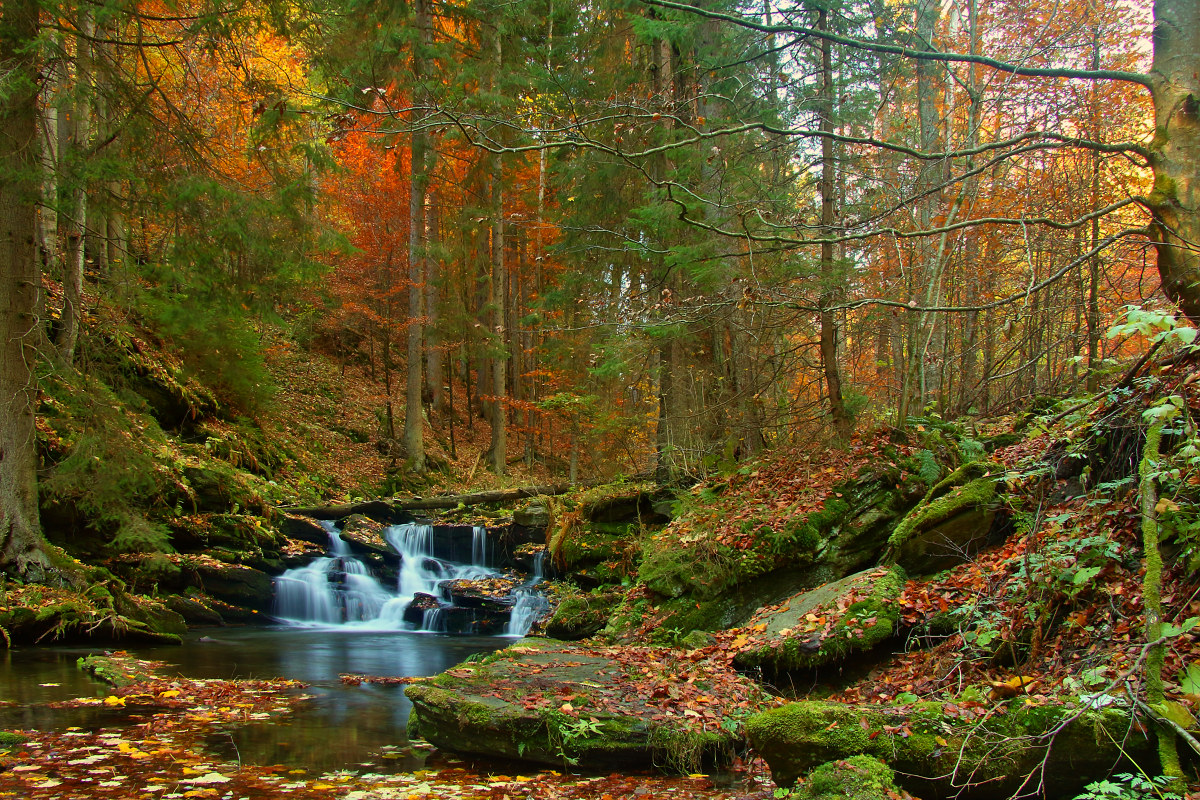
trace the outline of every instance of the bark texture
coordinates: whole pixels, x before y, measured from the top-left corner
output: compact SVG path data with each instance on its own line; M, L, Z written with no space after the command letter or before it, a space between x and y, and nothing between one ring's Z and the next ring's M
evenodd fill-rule
M1192 0L1157 0L1154 5L1155 20L1153 61L1151 80L1155 114L1155 134L1151 147L1151 162L1154 172L1154 188L1148 199L1154 217L1151 228L1157 251L1158 266L1164 292L1194 322L1200 322L1200 159L1200 4Z
M41 188L36 138L37 122L37 57L30 45L37 37L39 5L35 0L11 0L5 3L0 21L0 62L9 72L0 111L0 569L26 580L44 580L49 565L43 549L38 516L36 477L36 438L34 420L36 381L34 373L37 320L35 312L40 279L36 258L36 201Z

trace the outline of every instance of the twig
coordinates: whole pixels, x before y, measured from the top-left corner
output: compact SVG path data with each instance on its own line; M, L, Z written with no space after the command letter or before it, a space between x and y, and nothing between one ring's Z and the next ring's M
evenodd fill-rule
M1193 749L1196 753L1200 754L1200 742L1181 725L1158 712L1152 707L1130 692L1130 697L1137 706L1159 724L1171 729Z

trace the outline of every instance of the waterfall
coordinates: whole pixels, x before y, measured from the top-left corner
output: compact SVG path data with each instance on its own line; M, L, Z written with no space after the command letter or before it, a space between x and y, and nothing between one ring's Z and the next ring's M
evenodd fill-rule
M543 580L544 560L547 552L543 550L537 553L533 562L533 571L529 579L516 590L516 602L513 607L503 635L522 637L528 633L533 624L550 606L544 595L534 589Z
M372 630L441 633L499 632L499 626L509 612L503 635L524 636L538 616L548 608L548 602L533 588L543 580L544 552L535 557L532 576L515 590L510 613L505 607L505 598L485 595L481 599L468 595L463 606L456 605L449 586L456 580L476 581L503 577L503 573L488 565L491 558L486 528L477 525L471 532L470 563L460 563L442 555L466 552L466 542L456 533L448 545L444 535L439 542L433 525L414 523L387 527L382 535L399 556L399 568L394 588L383 585L364 562L358 559L332 523L322 523L329 535L328 553L303 567L290 569L276 578L273 615L285 624Z
M376 618L391 596L370 574L365 564L352 556L349 547L331 523L322 523L330 537L329 556L318 558L304 567L288 570L276 579L276 594L273 611L275 616L295 624L336 624L360 622Z

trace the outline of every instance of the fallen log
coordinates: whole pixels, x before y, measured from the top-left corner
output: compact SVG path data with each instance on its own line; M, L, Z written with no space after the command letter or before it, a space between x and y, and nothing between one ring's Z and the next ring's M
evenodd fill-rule
M280 507L281 512L323 520L340 520L355 514L360 514L376 519L388 521L399 520L407 516L405 512L423 510L441 510L490 503L508 502L543 495L553 496L565 494L575 489L599 485L598 480L574 484L568 483L538 485L425 498L419 497L361 501L353 503L323 506L295 507Z

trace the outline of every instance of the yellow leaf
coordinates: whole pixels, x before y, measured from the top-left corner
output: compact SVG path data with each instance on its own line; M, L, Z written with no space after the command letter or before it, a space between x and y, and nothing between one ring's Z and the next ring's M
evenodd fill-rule
M124 706L126 701L125 697L109 696L102 701L107 705L112 706Z
M939 745L944 747L948 745L947 740L943 737L936 735L935 740Z
M1168 498L1163 497L1158 500L1154 509L1156 513L1161 514L1167 512L1173 512L1178 511L1180 507L1178 505Z
M159 697L166 698L171 698L176 697L180 695L180 690L168 690L159 693Z

